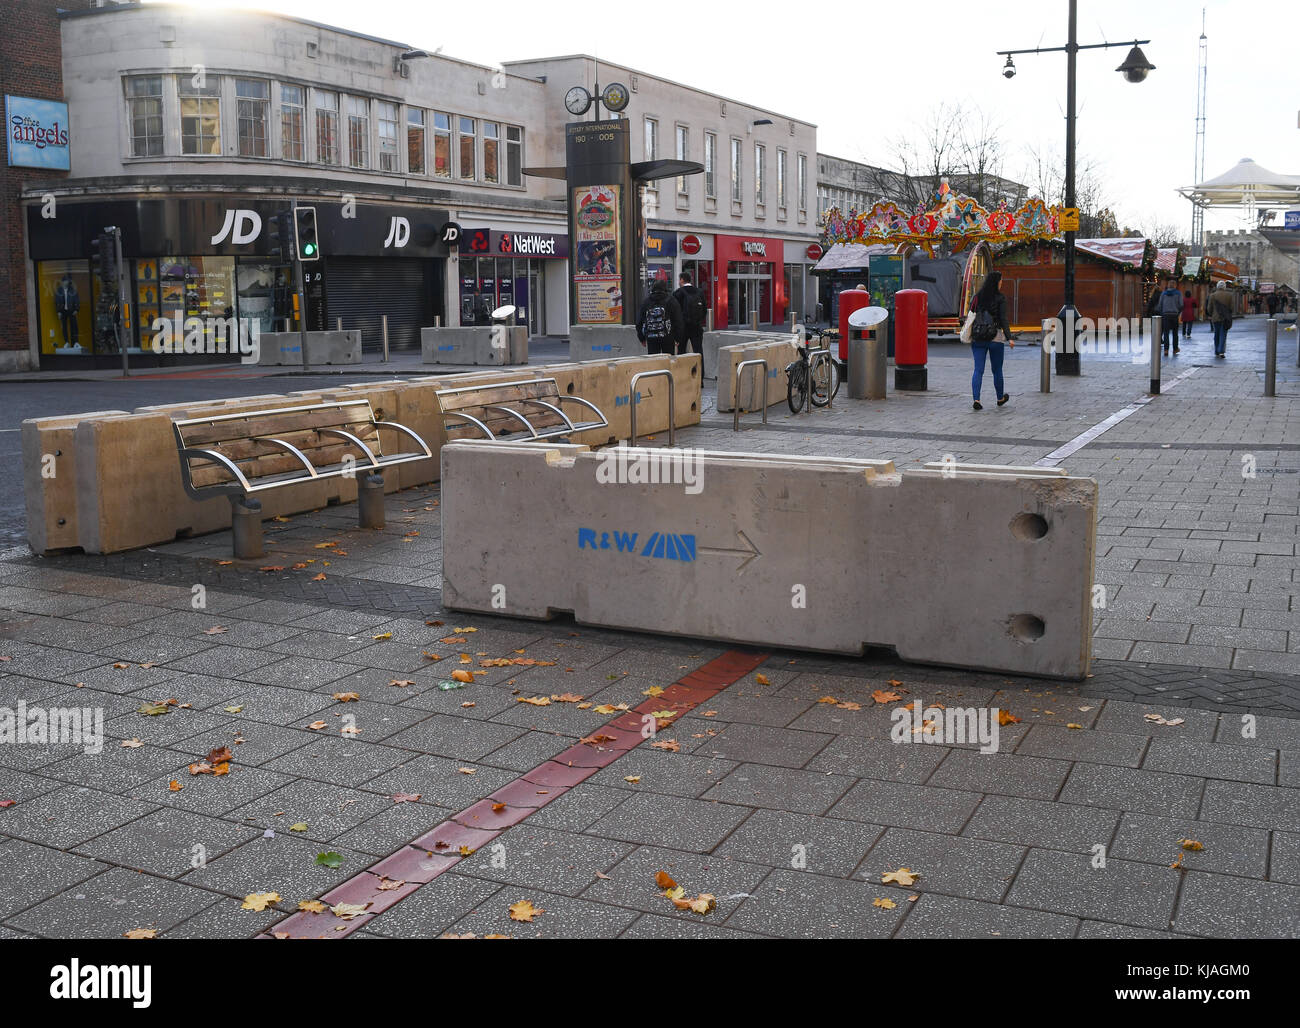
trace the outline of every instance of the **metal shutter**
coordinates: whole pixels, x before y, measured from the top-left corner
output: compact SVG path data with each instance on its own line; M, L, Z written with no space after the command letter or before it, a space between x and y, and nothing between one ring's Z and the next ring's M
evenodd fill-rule
M363 351L380 351L382 347L381 315L388 315L390 350L415 350L420 348L420 328L434 325L435 301L441 291L436 282L435 261L416 258L356 258L334 257L327 259L325 279L329 328L335 328L340 317L345 330L361 329Z

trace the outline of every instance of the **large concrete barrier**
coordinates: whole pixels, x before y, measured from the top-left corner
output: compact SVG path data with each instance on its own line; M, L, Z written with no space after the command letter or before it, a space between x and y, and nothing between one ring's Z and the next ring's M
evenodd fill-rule
M757 332L750 330L715 330L705 332L702 341L703 373L705 378L711 380L718 379L719 351L722 347L747 343L763 343L791 339L790 334L778 332Z
M110 410L77 415L23 420L21 427L21 445L28 538L34 552L42 553L79 546L76 477L76 429L79 422L124 416L129 412L121 410Z
M764 370L760 367L745 368L737 395L735 368L744 361L762 359L767 361L767 381L766 401L768 406L786 403L788 379L785 368L798 357L794 345L789 336L781 336L772 341L760 341L723 346L717 351L719 372L717 391L717 411L734 411L738 401L742 410L758 410L762 405L762 388L758 380Z
M426 364L477 365L505 366L528 363L528 332L525 326L503 326L421 328L422 361Z
M574 325L570 327L570 361L606 360L647 355L647 349L637 338L635 325L610 325L606 326Z
M310 365L336 365L361 363L361 334L359 330L336 331L307 332L307 350ZM259 338L259 366L291 366L303 364L301 333L296 332L262 333Z
M553 377L561 394L580 396L597 404L611 420L611 427L575 434L574 441L597 447L626 437L630 380L638 370L669 367L675 380L676 427L698 424L701 386L698 355L479 370L458 374L345 384L331 389L157 405L126 411L99 412L25 422L21 431L29 543L36 553L79 547L93 553L106 553L168 542L177 537L229 528L230 506L222 500L195 501L183 491L171 420L307 405L325 400L367 398L379 420L394 420L410 428L428 443L435 457L390 468L384 475L386 492L436 482L440 473L437 453L447 438L436 394L441 389L539 377ZM289 515L356 499L357 481L336 477L269 491L261 495L265 517ZM663 433L668 425L667 385L661 377L639 386L638 430L645 434ZM384 445L401 445L396 436Z
M1088 673L1097 486L1092 479L963 470L961 465L899 473L892 462L654 449L492 444L456 441L442 448L444 605L454 609L538 619L569 611L581 623L763 645L860 655L866 646L889 646L910 661L1077 679Z

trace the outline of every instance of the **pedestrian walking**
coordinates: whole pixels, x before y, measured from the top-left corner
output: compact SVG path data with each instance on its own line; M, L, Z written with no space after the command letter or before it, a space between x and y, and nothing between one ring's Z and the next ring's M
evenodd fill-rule
M973 301L970 309L976 315L971 327L971 342L974 365L972 380L973 410L983 410L980 399L986 362L991 364L997 405L1002 407L1010 398L1005 391L1003 374L1004 344L1014 345L1007 314L1007 300L1000 290L1001 272L991 270Z
M1267 295L1267 307L1270 318L1275 317L1278 309L1278 297L1275 291Z
M1179 321L1183 308L1183 294L1177 287L1173 279L1168 278L1164 290L1160 293L1156 303L1156 310L1161 318L1162 328L1161 339L1163 353L1168 354L1172 344L1174 356L1179 354Z
M1192 326L1196 319L1198 304L1191 291L1187 289L1184 293L1181 318L1182 326L1182 338L1187 339L1191 338Z
M672 294L682 312L684 323L684 334L682 340L681 352L685 353L691 350L702 355L702 338L707 319L707 307L702 289L693 284L690 274L684 273L679 278L679 288Z
M639 341L646 346L649 354L675 354L677 344L683 336L684 322L680 306L668 290L668 282L658 278L652 285L639 313L636 328Z
M1213 335L1215 357L1226 358L1226 345L1227 335L1232 323L1233 296L1221 283L1211 295L1207 304L1207 310L1210 318Z

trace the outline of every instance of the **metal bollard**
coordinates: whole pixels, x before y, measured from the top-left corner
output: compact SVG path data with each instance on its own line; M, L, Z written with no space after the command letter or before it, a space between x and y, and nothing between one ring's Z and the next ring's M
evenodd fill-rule
M1275 397L1277 353L1277 330L1278 322L1275 317L1270 317L1266 322L1266 342L1264 392L1265 397Z
M343 330L343 320L340 316L336 320L337 331L342 332Z
M382 529L385 525L384 482L383 476L378 473L371 473L362 476L358 483L358 504L359 524L361 528Z
M751 330L757 332L759 327L759 314L757 311L753 311L750 318Z
M388 316L385 314L381 316L382 334L382 341L383 355L382 359L385 363L389 361L389 345L388 322Z
M1154 395L1160 394L1161 366L1161 343L1162 319L1158 316L1147 318L1147 327L1148 341L1151 353L1150 360L1150 385L1149 392Z
M233 551L236 559L254 559L263 557L262 505L259 499L235 495L231 495Z
M1054 325L1052 319L1044 319L1042 323L1043 336L1041 344L1040 363L1040 393L1051 393L1051 356L1055 348L1055 338Z

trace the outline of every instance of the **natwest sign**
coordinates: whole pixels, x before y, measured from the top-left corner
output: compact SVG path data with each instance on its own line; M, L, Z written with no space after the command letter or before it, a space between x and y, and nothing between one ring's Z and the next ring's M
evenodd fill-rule
M488 255L565 259L569 256L568 236L528 231L512 231L483 228L464 229L461 247L462 253L473 255Z

